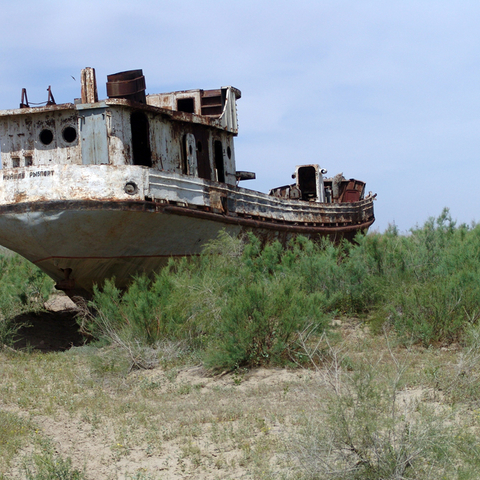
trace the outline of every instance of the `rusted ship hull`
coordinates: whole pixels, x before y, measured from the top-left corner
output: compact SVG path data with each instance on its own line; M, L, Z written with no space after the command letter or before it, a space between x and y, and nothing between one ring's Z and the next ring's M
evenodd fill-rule
M118 287L125 287L134 275L145 273L149 275L161 268L171 256L199 255L206 242L216 238L222 229L233 235L252 231L266 242L277 239L284 243L297 234L317 239L323 237L352 239L357 232L366 230L374 221L372 194L365 196L365 183L339 174L331 178L323 177L328 172L316 164L296 166L294 184L275 188L266 194L238 187L238 182L255 178L254 172L237 171L233 139L238 135L237 100L241 98L241 91L232 86L209 90L202 89L145 95L146 84L141 69L107 76L107 99L99 101L94 68L87 68L81 71L81 96L72 103L56 105L50 88L46 106L30 106L25 88L22 92L20 108L0 111L1 166L0 173L0 244L18 253L36 264L57 282L57 286L72 295L90 295L94 286L114 276Z
M126 286L133 276L142 273L151 274L165 265L170 257L198 255L207 242L217 237L222 229L235 236L251 230L264 241L280 240L283 244L299 233L312 238L352 238L359 231L367 229L373 221L373 197L355 203L335 204L308 204L293 200L287 202L268 195L237 187L226 186L200 179L183 178L177 175L151 173L144 167L117 168L116 175L102 176L100 170L106 167L92 166L74 167L65 166L52 168L50 175L38 175L42 170L35 168L16 171L15 187L3 189L4 197L11 193L28 191L19 200L0 204L0 244L17 252L38 266L57 282L57 286L72 295L90 295L94 285L114 276L120 288ZM97 184L97 194L117 192L117 196L84 200L85 192L80 178L90 182L92 178L103 179L103 184ZM137 193L132 196L124 193L124 187L127 183L136 185ZM77 178L77 187L66 199L72 177ZM4 178L9 178L10 172L4 171Z

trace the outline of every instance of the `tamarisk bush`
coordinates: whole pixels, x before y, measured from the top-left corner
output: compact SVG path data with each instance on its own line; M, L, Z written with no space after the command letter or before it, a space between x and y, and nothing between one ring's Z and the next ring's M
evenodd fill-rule
M247 245L222 233L219 239L208 246L203 256L189 260L172 261L151 281L144 277L137 278L123 295L110 280L101 289L96 287L93 305L98 312L86 326L96 338L111 339L113 330L124 340L141 342L152 345L166 339L187 341L192 349L199 349L205 353L205 364L212 369L232 369L247 366L288 363L295 343L296 332L303 330L307 324L313 324L322 332L329 324L322 310L324 294L308 287L300 278L291 255L299 257L301 249L297 246L296 253L286 252L278 242L262 247L256 237L251 236ZM311 243L300 240L311 248L317 249Z
M369 322L374 332L387 326L394 329L406 344L421 343L425 345L461 340L468 326L477 324L480 316L480 226L457 226L445 209L437 219L429 219L423 226L412 229L408 235L401 235L393 225L383 234L358 235L353 243L343 242L337 245L327 241L315 243L301 236L294 240L284 249L279 241L263 246L253 234L245 241L233 238L224 233L197 258L173 260L151 281L144 277L137 278L125 293L119 292L111 281L96 289L93 303L99 314L89 327L96 337L108 337L101 325L106 323L124 338L152 345L159 341L169 340L186 342L191 348L203 352L205 364L214 369L232 369L246 366L280 364L299 358L295 350L297 334L310 327L320 334L327 330L333 317L342 315L362 318Z

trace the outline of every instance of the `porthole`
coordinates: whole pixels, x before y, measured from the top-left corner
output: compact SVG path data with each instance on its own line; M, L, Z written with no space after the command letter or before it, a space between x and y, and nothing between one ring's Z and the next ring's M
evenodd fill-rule
M228 146L227 149L227 155L230 160L231 158L231 154L232 154L230 146Z
M138 191L138 187L136 183L134 182L127 182L125 185L124 189L125 193L126 193L130 195L135 195Z
M188 148L189 152L190 157L193 153L193 149L191 143Z
M66 142L71 143L75 141L77 137L77 134L76 129L70 126L68 126L63 130L62 134L63 138Z
M53 139L53 133L51 130L47 129L43 129L40 133L39 138L40 142L45 145L48 145L52 143Z
M203 146L202 147L202 143L199 139L199 141L197 141L197 150L200 152L202 152Z

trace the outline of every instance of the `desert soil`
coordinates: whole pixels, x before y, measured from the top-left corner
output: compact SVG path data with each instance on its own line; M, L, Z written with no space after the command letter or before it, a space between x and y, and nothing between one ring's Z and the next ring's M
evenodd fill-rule
M321 369L262 368L212 375L199 364L173 362L148 370L123 371L116 351L109 346L99 350L85 345L75 321L76 310L66 297L54 297L47 305L48 311L18 317L17 322L31 324L23 328L15 352L0 351L1 369L0 374L0 410L10 412L31 422L35 431L6 468L0 465L0 479L3 472L5 479L23 479L24 464L46 441L60 458L71 459L72 467L84 471L88 480L260 479L295 478L294 472L300 459L294 455L297 441L313 421L323 425L327 385ZM381 336L375 337L365 331L363 322L352 320L337 324L350 358L366 358L379 365L388 363L390 352ZM433 404L438 400L420 385L414 371L399 396L400 402L422 401L426 398ZM439 350L413 352L413 365L420 371L426 370L422 364L442 365L457 353ZM400 357L406 353L400 349Z
M64 458L71 458L73 467L85 471L87 479L134 479L139 480L162 479L225 479L278 478L278 474L287 472L291 463L288 453L289 436L311 399L306 387L313 373L305 370L285 369L258 369L212 376L199 365L133 371L127 375L98 375L92 380L91 368L85 360L83 341L75 321L75 310L65 297L56 298L47 305L49 311L16 317L18 321L30 325L23 328L15 348L38 350L44 355L54 355L61 350L77 365L75 374L85 397L101 399L90 402L85 399L85 406L70 408L60 402L61 390L54 396L55 382L46 391L38 391L38 407L34 404L26 408L0 400L0 408L17 414L32 421L38 435L51 441L57 454ZM33 453L35 448L32 443L23 449L5 473L8 478L22 478L22 461ZM53 401L54 408L39 407Z

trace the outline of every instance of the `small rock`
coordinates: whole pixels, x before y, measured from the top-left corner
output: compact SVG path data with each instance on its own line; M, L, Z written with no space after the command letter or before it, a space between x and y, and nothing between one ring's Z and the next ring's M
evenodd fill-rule
M75 304L68 296L56 294L51 296L45 303L44 306L47 311L57 312L65 310L70 310L77 309L77 306Z

